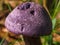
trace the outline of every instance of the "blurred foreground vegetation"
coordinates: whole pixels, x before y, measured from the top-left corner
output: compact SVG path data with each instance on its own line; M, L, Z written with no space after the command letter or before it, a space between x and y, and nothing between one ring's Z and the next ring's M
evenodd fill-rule
M43 7L44 5L44 7L47 11L51 17L52 21L52 31L51 35L47 36L42 36L41 39L43 45L60 45L60 0L0 0L0 45L24 45L24 43L22 35L19 36L19 35L14 34L10 32L5 28L4 23L5 19L7 16L16 6L25 2L33 2L41 4Z

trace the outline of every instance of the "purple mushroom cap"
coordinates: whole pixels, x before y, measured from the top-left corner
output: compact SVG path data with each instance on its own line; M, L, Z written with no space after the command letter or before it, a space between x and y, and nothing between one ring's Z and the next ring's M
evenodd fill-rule
M52 28L52 23L50 17L47 12L45 9L43 9L45 8L40 5L33 2L27 2L25 3L24 3L16 7L7 17L5 21L5 25L7 29L11 32L15 33L16 34L22 34L23 35L32 37L37 36L47 35L51 34Z

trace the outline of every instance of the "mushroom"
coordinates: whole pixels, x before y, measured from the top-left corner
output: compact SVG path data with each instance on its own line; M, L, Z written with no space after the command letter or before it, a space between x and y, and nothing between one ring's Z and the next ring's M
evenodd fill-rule
M40 40L40 36L48 35L51 34L52 28L52 23L49 15L45 9L44 8L44 7L39 4L32 2L26 2L16 7L7 17L5 21L5 25L6 27L9 31L14 33L18 35L22 34L24 38L25 42L26 45L42 45Z

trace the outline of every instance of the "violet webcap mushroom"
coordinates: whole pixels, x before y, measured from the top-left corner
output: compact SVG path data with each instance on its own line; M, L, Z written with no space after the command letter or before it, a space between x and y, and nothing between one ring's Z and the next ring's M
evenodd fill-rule
M52 28L52 24L51 19L49 15L45 9L44 8L44 7L39 4L32 2L24 2L26 3L22 3L22 4L17 6L7 17L5 21L5 25L6 27L9 31L14 33L18 35L22 34L24 38L25 44L28 45L43 45L39 42L42 42L40 40L40 36L48 35L51 34Z

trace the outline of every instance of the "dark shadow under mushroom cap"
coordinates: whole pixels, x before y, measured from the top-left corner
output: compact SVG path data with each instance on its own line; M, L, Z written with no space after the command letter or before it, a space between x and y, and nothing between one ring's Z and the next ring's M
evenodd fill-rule
M24 3L16 7L7 17L5 21L5 25L8 30L16 34L21 34L27 36L33 37L36 36L47 35L51 34L52 28L52 23L50 18L48 14L44 8L40 5L33 2L27 2L25 3Z

